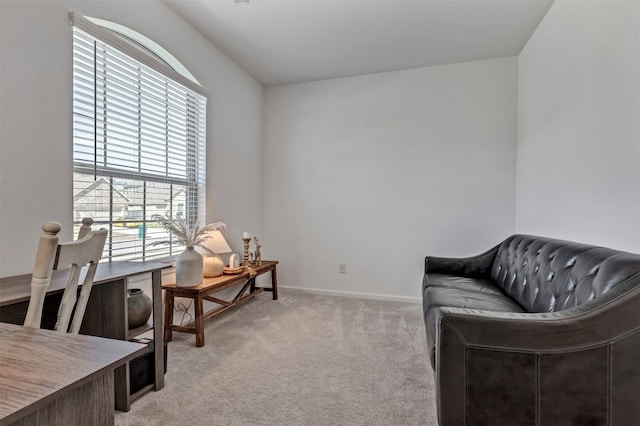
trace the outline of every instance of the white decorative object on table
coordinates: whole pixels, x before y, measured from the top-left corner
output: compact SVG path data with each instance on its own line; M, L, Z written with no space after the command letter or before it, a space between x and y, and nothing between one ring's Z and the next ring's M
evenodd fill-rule
M244 245L243 257L243 261L242 266L248 266L250 265L249 252L249 244L251 240L251 236L248 232L244 232L242 237Z
M176 259L176 286L187 287L196 286L202 283L203 273L203 258L201 254L197 252L193 246L188 246Z
M156 215L152 217L168 232L176 238L172 240L157 241L150 244L150 246L164 244L176 244L185 246L185 251L176 258L176 286L181 287L189 287L196 286L202 283L203 277L203 260L202 255L195 250L195 247L201 247L210 252L212 251L202 244L211 237L208 233L221 229L226 229L226 225L222 222L215 222L200 228L197 223L191 229L183 217L178 215L175 219L169 216Z
M217 254L231 252L231 249L220 230L209 232L209 237L201 246L209 252L209 253L203 255L203 275L206 277L215 277L223 275L224 271L224 261Z
M203 257L203 277L215 277L223 275L224 269L224 262L221 257L216 254L204 254Z
M262 265L261 254L261 250L260 250L262 246L259 241L258 237L254 237L254 240L256 247L254 254L255 263L258 267Z

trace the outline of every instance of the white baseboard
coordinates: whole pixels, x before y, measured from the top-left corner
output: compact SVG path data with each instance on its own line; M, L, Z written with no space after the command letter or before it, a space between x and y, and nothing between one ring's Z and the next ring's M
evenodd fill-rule
M393 301L418 304L422 303L422 299L418 297L397 296L385 294L365 293L359 292L341 291L321 289L305 288L300 287L284 286L278 285L278 289L290 289L309 293L325 295L336 296L377 300Z

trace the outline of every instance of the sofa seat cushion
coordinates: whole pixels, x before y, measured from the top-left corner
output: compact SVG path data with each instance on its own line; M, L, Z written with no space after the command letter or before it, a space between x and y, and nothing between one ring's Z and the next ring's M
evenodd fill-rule
M423 303L426 316L425 321L427 325L427 341L430 352L430 359L435 369L435 341L437 321L437 317L439 313L439 307L449 307L491 311L494 312L510 312L521 313L526 312L521 306L508 297L500 293L493 293L477 291L470 291L457 288L433 286L427 287L424 291Z
M504 294L489 278L481 278L463 277L454 275L439 273L430 273L425 275L423 281L423 297L425 294L427 288L434 287L445 287L454 289L498 295L502 295Z

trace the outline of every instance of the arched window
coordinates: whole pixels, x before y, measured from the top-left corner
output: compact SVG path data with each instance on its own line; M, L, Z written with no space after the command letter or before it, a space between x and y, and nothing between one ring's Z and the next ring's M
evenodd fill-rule
M149 38L127 27L113 22L91 17L84 17L99 26L108 30L116 34L125 40L128 41L135 47L163 62L180 74L197 84L200 84L196 79L181 62L176 59L172 54Z
M192 225L204 219L206 106L206 98L194 77L167 51L140 34L120 25L98 19L73 16L73 121L74 221L78 227L83 217L92 217L97 226L107 227L110 231L103 258L111 260L145 260L172 255L175 248L170 245L149 247L150 242L172 238L158 223L157 215L182 216Z

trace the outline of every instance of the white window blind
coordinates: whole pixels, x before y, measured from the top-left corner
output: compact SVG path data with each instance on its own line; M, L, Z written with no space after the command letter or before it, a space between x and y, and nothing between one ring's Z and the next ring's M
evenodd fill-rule
M92 217L96 227L106 227L110 231L103 258L111 260L146 260L175 254L176 247L169 245L149 247L149 242L171 238L157 223L156 215L184 216L191 225L204 219L206 98L202 95L76 26L73 30L73 109L74 223L79 226L83 217Z

